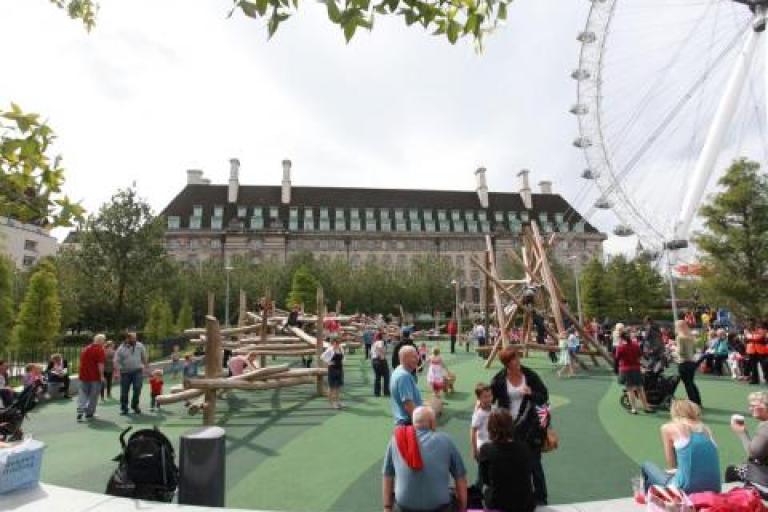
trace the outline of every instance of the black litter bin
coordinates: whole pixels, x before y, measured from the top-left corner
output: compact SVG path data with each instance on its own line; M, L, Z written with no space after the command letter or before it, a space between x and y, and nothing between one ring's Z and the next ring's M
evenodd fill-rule
M180 470L178 504L219 507L225 506L225 429L213 426L190 430L181 436L179 450Z

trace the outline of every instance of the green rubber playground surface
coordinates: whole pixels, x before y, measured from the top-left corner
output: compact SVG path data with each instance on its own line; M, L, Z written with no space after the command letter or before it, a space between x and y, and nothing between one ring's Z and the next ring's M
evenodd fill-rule
M344 411L331 410L326 400L313 395L314 386L301 386L282 390L233 393L227 401L219 401L217 423L227 431L227 506L266 510L359 512L381 510L380 471L383 454L391 433L392 422L388 399L372 396L372 369L359 353L347 357L345 372ZM668 417L666 413L632 416L619 407L620 388L606 367L568 379L558 379L545 355L536 354L524 363L540 372L552 395L554 421L561 440L561 449L543 457L551 504L598 500L630 496L630 478L638 474L638 463L648 459L663 464L658 428ZM177 445L180 434L202 424L201 416L189 416L180 404L167 405L161 413L148 413L148 388L145 384L142 416L119 417L117 400L99 404L98 419L82 424L75 423L75 402L62 400L46 403L32 413L26 424L26 431L47 444L41 477L48 483L102 493L115 464L110 459L119 453L118 433L129 424L138 429L156 424ZM484 369L478 356L459 351L456 355L444 354L447 366L457 374L457 392L447 398L439 429L450 434L463 454L472 483L477 469L469 454L469 427L474 398L472 391L476 382L489 380L499 367L498 361L490 371ZM705 405L705 420L714 430L723 466L743 460L743 451L728 427L731 413L745 413L746 394L756 387L734 383L728 378L697 377ZM427 396L425 378L419 378L423 395ZM685 396L681 386L677 396Z

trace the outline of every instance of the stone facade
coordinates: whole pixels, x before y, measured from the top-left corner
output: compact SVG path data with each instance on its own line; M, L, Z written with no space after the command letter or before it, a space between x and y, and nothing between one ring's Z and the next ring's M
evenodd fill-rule
M0 217L0 253L4 254L10 258L20 270L32 267L42 258L56 254L58 247L58 241L44 229L34 225L22 223L6 217Z
M226 259L235 255L245 256L256 264L266 261L284 262L293 254L308 250L318 257L341 259L355 266L369 261L395 266L420 255L431 254L446 258L464 274L460 279L466 300L475 301L482 278L471 262L471 255L483 256L485 236L491 235L499 262L507 249L519 248L521 226L535 219L544 234L557 233L555 255L561 262L579 266L593 257L602 257L602 242L607 237L588 223L560 196L551 192L551 183L545 182L541 194L531 194L529 189L516 193L488 193L482 176L476 192L298 187L291 187L289 161L283 162L284 173L282 186L241 186L238 179L239 163L233 159L229 185L213 185L198 171L189 171L187 185L162 212L167 222L166 242L168 251L177 259L194 265L211 258Z

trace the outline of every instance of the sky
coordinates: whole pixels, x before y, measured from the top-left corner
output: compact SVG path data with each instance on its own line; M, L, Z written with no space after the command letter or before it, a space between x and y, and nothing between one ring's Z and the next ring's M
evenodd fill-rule
M348 45L340 29L327 20L324 6L314 2L302 2L298 13L283 24L273 38L268 41L265 23L238 15L227 19L231 0L102 0L96 28L90 33L45 0L1 0L0 5L0 47L5 48L0 76L0 103L14 102L45 117L58 134L55 150L63 155L67 174L66 193L93 211L118 189L133 184L158 212L185 186L186 169L200 169L215 183L227 182L230 157L241 161L240 183L279 185L282 159L291 159L293 185L474 190L474 169L485 166L490 191L517 191L519 169L530 168L532 184L551 179L555 191L587 211L596 193L583 187L584 156L572 146L578 126L568 110L576 100L576 85L569 75L577 65L580 46L575 37L585 24L589 1L517 0L510 5L508 22L487 39L484 53L478 54L468 38L452 45L416 26L406 27L400 18L377 17L373 32L359 31ZM634 241L611 236L605 247L607 253L634 248ZM603 212L589 220L608 231L616 221Z

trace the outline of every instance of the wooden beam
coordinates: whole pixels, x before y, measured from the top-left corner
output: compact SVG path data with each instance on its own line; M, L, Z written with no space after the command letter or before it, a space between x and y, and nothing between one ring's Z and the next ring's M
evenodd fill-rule
M184 391L172 392L169 394L161 395L157 396L157 403L160 405L166 405L183 401L191 400L199 397L204 394L204 390L192 389L182 390Z
M269 356L282 356L287 357L310 356L314 355L315 351L313 348L307 348L288 350L265 350L260 348L256 348L248 350L247 353L253 353L263 359Z
M274 366L265 368L261 368L245 372L241 375L215 378L206 377L202 378L198 378L184 379L183 383L184 389L194 389L198 387L196 384L202 381L236 381L255 380L269 378L275 378L275 375L290 372L290 366L286 364L284 365Z
M306 384L311 384L315 382L315 377L309 376L304 377L298 377L275 380L267 380L254 382L244 381L227 381L221 382L215 381L211 383L207 382L199 386L204 389L206 394L211 393L215 394L218 389L260 390L274 389Z
M259 369L247 376L243 375L225 378L201 378L185 379L183 385L189 389L213 389L217 388L226 389L238 389L237 383L265 381L266 380L277 380L299 378L311 378L314 383L314 377L320 375L320 376L327 375L327 369L323 368L296 368L288 370L276 367L267 367L269 368ZM281 370L268 373L254 374L262 370Z
M222 369L223 354L221 348L221 339L219 331L219 321L213 316L206 316L206 323L207 331L206 338L207 342L205 356L205 377L212 378L218 376ZM205 409L203 415L203 425L210 426L215 423L215 413L217 396L215 390L205 390L205 401L208 405Z

